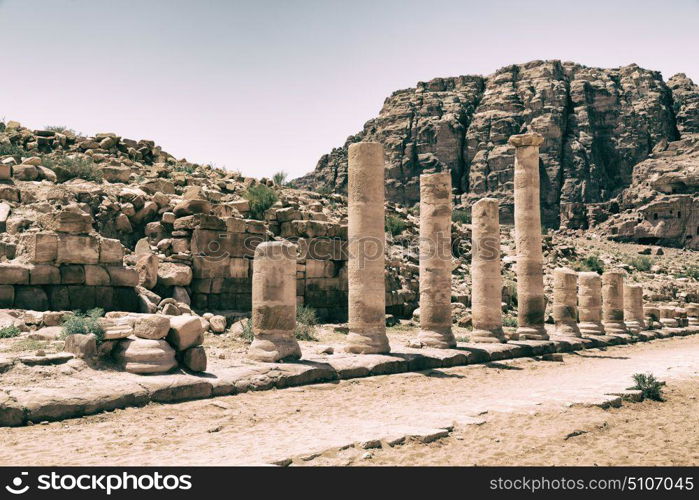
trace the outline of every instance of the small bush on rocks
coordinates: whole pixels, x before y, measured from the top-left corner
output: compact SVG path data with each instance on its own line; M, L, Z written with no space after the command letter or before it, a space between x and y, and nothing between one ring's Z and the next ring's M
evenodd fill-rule
M91 159L84 157L70 157L66 156L56 159L45 155L42 159L42 164L56 173L58 182L65 182L71 179L78 178L95 182L101 182L102 178L102 173L100 167Z
M518 325L517 318L509 316L504 316L503 319L503 326L508 327L517 327Z
M278 199L277 195L273 189L263 184L257 184L249 187L243 197L248 200L249 204L251 218L259 220L263 220L265 211L271 208Z
M601 275L604 271L604 263L598 256L594 255L590 255L580 260L572 266L577 271L596 272Z
M464 224L471 224L471 213L465 210L457 209L452 211L452 221Z
M284 171L279 171L273 175L273 181L275 185L279 186L283 186L286 184L286 180L288 176L288 174Z
M640 373L632 375L635 385L630 389L635 390L641 390L643 399L650 399L656 401L664 401L662 394L662 387L664 383L656 379L653 374L649 373L646 374Z
M404 231L407 227L407 223L402 219L396 216L391 215L387 215L385 219L385 231L389 233L393 236L396 236Z
M650 271L653 264L652 258L645 256L640 256L638 257L634 257L628 260L627 264L639 271L646 272Z
M0 329L0 339L4 339L16 337L20 335L21 331L17 326L13 325L11 325Z
M254 339L254 335L252 325L252 319L247 319L242 321L242 330L240 334L240 338L247 343L251 343Z
M296 340L316 341L315 333L318 320L315 309L307 306L299 306L297 309L295 334Z
M95 308L84 313L77 311L65 319L62 325L63 329L63 337L72 334L88 334L92 333L96 336L98 344L102 342L104 338L104 331L98 320L104 315L104 310L100 308Z

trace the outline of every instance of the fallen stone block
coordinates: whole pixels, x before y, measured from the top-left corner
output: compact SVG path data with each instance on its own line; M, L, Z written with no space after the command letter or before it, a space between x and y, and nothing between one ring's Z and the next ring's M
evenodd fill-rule
M163 339L168 335L170 327L170 320L168 317L159 315L143 315L135 318L133 331L136 337L147 339L152 339L156 340Z
M186 315L174 316L170 318L170 330L166 340L178 351L183 351L192 347L199 345L203 342L203 335L204 333L201 322L198 317Z
M181 356L182 362L186 368L193 372L205 372L207 367L207 358L205 349L201 346L195 346L184 351Z
M75 355L78 358L92 358L96 356L97 350L97 340L95 334L70 334L65 339L64 350Z

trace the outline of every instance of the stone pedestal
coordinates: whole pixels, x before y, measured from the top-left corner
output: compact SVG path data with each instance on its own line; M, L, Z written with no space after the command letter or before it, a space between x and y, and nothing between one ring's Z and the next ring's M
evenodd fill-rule
M515 147L514 186L514 212L517 259L518 327L516 333L518 339L548 340L544 324L545 316L545 301L543 281L543 262L541 226L539 165L539 147L543 142L543 136L537 133L510 136L509 143Z
M419 250L420 292L420 331L417 339L425 346L440 348L449 348L457 346L452 330L451 297L451 176L449 172L420 175L420 227Z
M611 270L602 274L602 295L603 299L602 314L602 320L607 334L624 334L628 333L624 321L624 302L623 298L624 278L624 271Z
M600 275L594 272L580 272L578 275L579 288L578 297L578 307L579 321L578 328L582 336L601 335L605 333L601 320L602 302L602 283Z
M472 205L472 317L473 331L470 337L470 342L507 342L502 327L502 284L500 248L499 204L496 199L483 198Z
M694 303L685 305L686 312L687 310L688 324L690 326L699 326L699 304L692 304Z
M577 292L578 276L576 272L567 268L558 268L553 271L553 316L555 324L555 331L557 335L580 337L581 334L577 324L578 311L577 304Z
M627 328L631 333L638 333L645 328L643 305L643 289L641 284L624 284L624 291L623 301L624 311L624 321Z
M252 292L252 324L254 339L248 350L248 357L256 361L269 362L297 359L301 357L301 351L294 332L296 324L296 272L297 246L287 241L281 242L262 242L255 250L253 265Z
M661 326L660 321L660 315L659 308L655 306L648 305L643 307L644 313L644 320L647 327L651 329L659 328Z
M383 147L380 143L361 142L350 145L348 151L348 297L349 330L346 351L353 353L388 353L390 349L385 326L385 272L384 155Z
M679 328L679 323L675 316L675 306L661 306L657 309L659 309L660 322L663 327L672 328Z

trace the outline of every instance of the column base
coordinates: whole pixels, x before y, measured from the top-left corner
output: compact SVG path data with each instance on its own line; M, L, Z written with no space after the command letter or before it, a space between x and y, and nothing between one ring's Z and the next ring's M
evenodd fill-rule
M507 339L502 329L501 328L497 329L490 330L482 329L474 329L469 336L469 341L472 343L506 343Z
M518 327L515 333L513 338L517 340L549 340L549 336L546 331L545 327L543 325L539 326L528 326Z
M450 328L448 331L422 330L418 333L417 340L427 347L446 349L456 347L456 340Z
M641 331L646 328L644 324L638 321L634 320L635 321L626 321L625 324L627 330L633 334L637 334L641 332Z
M699 326L699 317L688 317L688 326Z
M281 361L288 361L300 359L302 354L299 344L294 337L281 336L265 336L255 338L249 347L247 357L252 360L271 363Z
M611 322L603 322L604 328L607 335L623 334L627 334L629 333L623 321L615 321Z
M679 327L679 323L676 319L670 318L661 318L659 321L661 324L663 328L677 328Z
M390 352L390 346L385 331L367 332L362 333L350 330L347 339L347 343L343 350L346 352L356 354L385 354Z
M587 322L583 323L579 323L578 326L581 336L585 337L590 336L601 335L605 335L605 331L604 327L601 323L591 322Z
M560 323L555 325L555 334L557 335L569 337L581 337L581 333L578 326L576 322L571 322L567 323Z

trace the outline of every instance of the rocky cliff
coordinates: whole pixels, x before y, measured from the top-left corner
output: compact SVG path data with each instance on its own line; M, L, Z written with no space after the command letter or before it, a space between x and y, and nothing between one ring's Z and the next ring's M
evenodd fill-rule
M345 190L347 178L347 146L356 141L380 141L386 150L387 197L394 202L412 204L418 200L419 174L450 169L456 193L465 207L485 195L501 198L502 222L511 222L513 179L513 148L506 143L510 135L533 130L544 135L545 141L541 148L542 204L545 224L552 227L587 228L591 221L586 205L610 202L632 183L635 166L648 158L656 145L675 141L686 135L699 132L699 88L682 73L665 82L659 73L633 65L612 69L591 68L570 62L550 61L533 61L528 63L508 66L487 77L461 76L421 82L414 88L396 91L385 102L377 118L369 120L358 134L349 137L344 145L321 157L314 172L297 180L299 186L340 191Z

